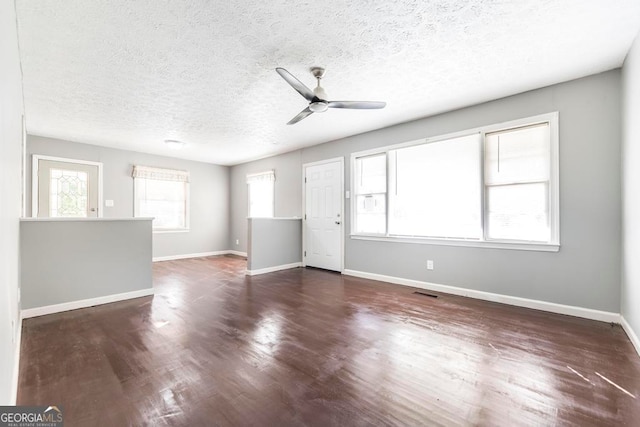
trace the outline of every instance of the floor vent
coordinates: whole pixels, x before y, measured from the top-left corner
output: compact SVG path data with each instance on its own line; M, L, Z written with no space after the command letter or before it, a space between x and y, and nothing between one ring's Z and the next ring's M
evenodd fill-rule
M438 298L438 296L433 294L425 293L426 292L415 291L414 294L416 294L433 298Z

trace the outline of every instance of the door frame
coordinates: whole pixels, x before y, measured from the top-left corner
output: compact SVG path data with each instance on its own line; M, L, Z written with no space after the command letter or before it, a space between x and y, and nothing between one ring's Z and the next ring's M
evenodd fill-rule
M33 154L32 157L32 171L31 176L32 184L31 188L32 202L31 216L36 219L38 215L38 195L39 197L38 172L39 169L38 164L40 160L63 162L93 166L97 166L98 170L98 212L97 218L103 218L103 163L99 162L65 158L45 155Z
M345 174L345 164L344 157L336 157L334 158L306 163L302 164L302 246L301 250L302 266L306 268L306 258L304 255L307 240L306 235L307 231L306 230L306 186L305 177L307 168L324 164L338 162L340 163L340 205L341 203L340 212L341 219L340 230L340 273L344 273L345 245L345 217L344 213L345 201L345 182L344 178Z

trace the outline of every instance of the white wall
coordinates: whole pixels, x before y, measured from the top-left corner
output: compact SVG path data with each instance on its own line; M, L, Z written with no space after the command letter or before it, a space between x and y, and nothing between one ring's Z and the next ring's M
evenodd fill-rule
M19 267L18 253L19 245L19 219L21 212L21 195L22 139L22 117L24 109L22 99L22 82L19 58L14 1L0 1L0 405L15 404L14 386L16 379L14 369L19 307L18 299Z
M621 244L620 69L540 89L482 104L303 149L299 154L279 156L233 167L231 173L233 194L243 188L244 173L267 167L278 167L276 174L293 176L301 186L301 164L337 157L345 157L345 175L347 190L349 186L350 153L551 112L559 110L560 130L560 199L561 247L558 253L507 250L354 240L349 238L350 205L345 203L345 269L354 270L566 305L617 313L620 309ZM301 216L301 191L285 197L276 189L276 211L285 207L289 215ZM232 231L238 234L246 222L246 200L232 202ZM435 269L431 272L426 269L426 259L435 260Z
M622 128L623 193L622 197L623 207L623 247L621 309L621 313L635 333L636 337L640 334L640 34L636 39L625 61L622 73L622 89L623 113Z
M104 199L114 201L114 207L102 207L105 218L127 218L133 216L133 180L131 176L133 164L186 170L190 171L190 231L177 233L153 233L153 257L165 257L229 250L229 167L122 150L36 136L28 135L27 144L27 152L28 158L26 174L27 180L27 212L31 213L31 155L36 154L101 162L103 163Z

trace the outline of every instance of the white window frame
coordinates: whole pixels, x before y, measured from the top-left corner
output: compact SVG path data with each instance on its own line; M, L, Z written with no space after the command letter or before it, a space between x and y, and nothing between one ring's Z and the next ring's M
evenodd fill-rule
M275 170L269 170L261 172L248 174L246 175L247 189L247 218L258 218L251 215L251 191L250 186L252 182L263 180L271 182L272 199L271 208L271 216L263 216L259 218L275 218Z
M481 134L481 181L481 218L482 234L480 239L439 238L421 237L395 236L388 233L389 192L387 190L387 234L374 234L356 233L356 194L351 197L350 210L350 238L357 240L366 240L441 245L537 251L558 252L560 247L560 203L559 190L560 186L559 165L559 112L543 114L510 121L489 125L433 137L425 138L373 149L356 152L351 154L351 189L355 191L356 185L355 178L356 164L356 159L377 154L385 154L387 158L387 183L389 183L389 151L412 146L462 137L477 133ZM503 130L527 126L545 122L549 123L550 147L549 209L550 241L541 243L535 242L508 240L488 239L486 229L487 216L485 199L484 162L485 134Z
M185 227L181 228L166 228L153 226L152 231L154 234L173 233L184 233L190 231L190 183L189 172L167 168L142 166L143 165L134 165L134 174L135 176L135 169L140 168L145 170L169 173L174 173L179 175L186 176L185 187ZM134 184L134 217L140 217L139 208L140 210L139 201L137 196L139 189L139 179L133 176Z

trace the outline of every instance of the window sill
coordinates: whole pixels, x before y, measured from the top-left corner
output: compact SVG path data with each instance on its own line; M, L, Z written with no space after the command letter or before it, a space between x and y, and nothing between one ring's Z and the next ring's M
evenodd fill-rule
M190 232L190 229L154 229L152 234L162 234L181 233L186 233Z
M522 250L527 251L554 252L558 252L560 248L560 244L535 243L517 242L478 241L471 240L453 239L422 238L406 237L366 236L368 235L349 235L352 240L362 240L388 242L421 244L466 247L472 247L494 249Z

